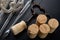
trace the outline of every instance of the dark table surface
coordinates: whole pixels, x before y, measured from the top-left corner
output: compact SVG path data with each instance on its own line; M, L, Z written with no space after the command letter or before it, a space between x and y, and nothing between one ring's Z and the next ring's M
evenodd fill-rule
M36 0L34 1L40 3L41 7L45 8L46 12L46 14L48 14L53 17L57 19L58 19L58 20L60 24L60 0ZM15 36L11 33L3 40L32 40L32 39L29 38L27 34L27 30L24 30L23 32ZM54 33L50 34L44 39L39 38L38 36L34 39L33 40L60 40L60 26L59 26ZM27 20L30 16L31 14L30 8L29 7L28 11L24 12L26 13L17 21L20 22L22 20ZM8 29L15 19L17 15L19 12L16 12L13 16L6 28L7 29ZM4 16L0 24L0 29L1 27L8 16L10 14L4 14ZM29 24L30 24L35 22L35 19L34 19L30 21ZM25 4L27 1L28 0L25 0ZM28 15L29 17L27 17ZM1 39L0 38L0 40L1 40Z

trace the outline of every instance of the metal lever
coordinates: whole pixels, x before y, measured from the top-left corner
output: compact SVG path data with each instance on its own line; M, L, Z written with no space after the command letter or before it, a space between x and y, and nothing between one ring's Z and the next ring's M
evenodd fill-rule
M30 6L32 1L33 0L29 0L25 5L18 15L15 20L11 26L13 26L18 20L26 11ZM5 32L2 37L5 37L3 38L7 37L10 32L10 28L6 31Z

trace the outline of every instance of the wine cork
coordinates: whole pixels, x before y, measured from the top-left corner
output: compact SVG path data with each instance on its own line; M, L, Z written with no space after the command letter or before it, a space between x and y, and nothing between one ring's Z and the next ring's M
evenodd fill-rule
M43 14L39 14L41 15L38 15L36 22L37 25L40 26L40 24L46 23L47 21L47 16Z
M49 24L51 31L50 29L50 33L53 33L55 30L59 25L59 23L57 19L53 18L51 18L48 22L48 26Z
M38 33L39 30L37 25L35 24L33 24L29 26L28 29L28 36L32 39L36 37Z
M50 30L50 29L49 25L45 24L42 24L41 26L40 24L38 36L41 38L46 38L46 37L48 34Z
M27 26L25 22L24 21L20 21L22 22L15 24L17 25L12 26L11 29L14 35L16 35L23 31L23 30L27 28Z

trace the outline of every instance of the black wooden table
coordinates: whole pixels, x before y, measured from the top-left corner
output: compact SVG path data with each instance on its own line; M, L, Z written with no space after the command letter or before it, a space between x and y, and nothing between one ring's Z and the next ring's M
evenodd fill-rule
M53 17L57 19L58 19L59 23L60 21L60 0L36 0L34 1L40 3L41 7L45 8L46 12L46 14L48 14ZM32 40L28 36L27 33L27 29L25 30L21 33L16 36L15 36L11 33L3 40ZM49 34L45 39L40 39L42 38L37 37L34 39L33 40L55 40L60 40L60 25L53 34ZM30 7L25 13L18 21L19 22L22 20L26 20L31 16L31 14ZM8 29L15 19L19 12L16 12L10 21L6 28L7 29ZM10 14L4 14L3 20L2 20L0 24L0 29L1 27L8 16ZM29 24L36 22L35 21L34 17L33 20L30 21ZM27 1L28 0L25 0L25 4ZM28 15L29 17L27 17ZM38 12L39 14L39 11ZM0 40L1 40L1 39L0 38Z

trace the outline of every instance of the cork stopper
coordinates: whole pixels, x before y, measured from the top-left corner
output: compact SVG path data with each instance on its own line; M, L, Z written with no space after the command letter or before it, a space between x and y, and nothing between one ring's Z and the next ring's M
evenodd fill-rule
M50 28L48 24L42 24L41 26L40 24L39 31L39 37L41 38L45 38L48 34L50 32Z
M25 22L23 21L20 22L15 25L11 27L11 29L14 34L15 35L19 34L21 32L25 29L27 28L27 26Z
M48 22L48 24L50 27L51 28L50 33L53 33L55 30L59 25L59 23L57 19L53 18L51 18Z
M39 14L41 15L38 15L37 20L37 24L39 24L37 25L42 24L47 22L47 16L43 14Z
M41 33L49 33L50 29L51 28L47 25L49 24L44 24L40 25L40 28L39 29Z
M51 28L57 28L59 25L59 23L57 19L53 18L49 20L48 23Z
M39 30L37 25L35 24L33 24L29 26L28 29L28 33L30 38L35 38L37 36L38 32L38 30Z

